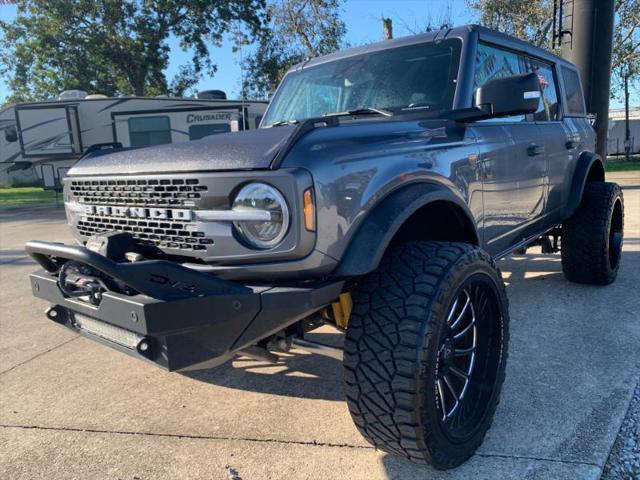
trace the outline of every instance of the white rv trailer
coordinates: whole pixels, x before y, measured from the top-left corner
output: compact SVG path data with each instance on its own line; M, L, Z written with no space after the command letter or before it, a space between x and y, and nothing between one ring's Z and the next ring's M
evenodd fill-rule
M266 102L252 102L214 98L203 99L156 97L107 97L100 95L83 96L81 92L66 92L58 100L24 103L10 106L0 110L0 168L16 171L33 167L48 187L52 181L57 184L72 164L90 148L107 144L118 144L124 147L141 147L194 140L214 134L257 128L266 108Z

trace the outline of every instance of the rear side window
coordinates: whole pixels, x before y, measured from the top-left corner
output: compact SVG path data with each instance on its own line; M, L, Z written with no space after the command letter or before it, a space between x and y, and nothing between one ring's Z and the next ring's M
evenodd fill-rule
M171 143L171 130L169 116L149 116L147 117L129 118L128 122L130 141L131 147L143 147L147 146Z
M200 139L204 137L221 133L225 133L230 132L230 125L226 123L221 124L207 124L193 125L189 127L189 140L195 140Z
M549 121L558 119L558 96L555 78L551 64L531 58L526 58L526 71L536 73L539 78L542 96L538 109L533 115L535 121Z
M566 95L566 106L568 115L585 115L586 111L581 87L579 77L576 71L564 66L562 68L562 75L565 87Z

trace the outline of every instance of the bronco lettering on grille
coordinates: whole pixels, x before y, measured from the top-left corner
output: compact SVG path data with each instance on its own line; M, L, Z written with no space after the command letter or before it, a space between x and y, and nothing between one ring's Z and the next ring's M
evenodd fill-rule
M84 213L87 215L95 215L134 218L141 218L175 220L188 221L192 221L192 212L187 209L174 209L156 208L136 207L114 206L92 205L84 205Z

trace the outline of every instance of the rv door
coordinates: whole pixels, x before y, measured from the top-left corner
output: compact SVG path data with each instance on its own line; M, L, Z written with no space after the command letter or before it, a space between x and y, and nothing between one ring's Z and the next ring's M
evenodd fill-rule
M77 107L70 105L29 105L15 107L16 118L22 156L26 158L51 158L55 157L68 158L78 157L82 152L81 136L78 119Z

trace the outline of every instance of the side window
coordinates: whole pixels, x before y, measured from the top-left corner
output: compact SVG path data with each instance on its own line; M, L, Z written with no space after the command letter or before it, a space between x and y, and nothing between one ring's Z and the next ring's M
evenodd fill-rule
M526 71L536 73L538 76L540 83L542 94L538 109L533 115L534 121L550 121L558 119L558 98L556 82L554 76L552 67L550 64L531 58L526 58Z
M521 67L522 57L515 53L486 45L481 43L478 47L474 77L474 100L475 98L475 90L488 81L493 79L522 74ZM524 115L515 116L484 120L482 122L521 122L526 120Z
M577 115L581 116L585 115L586 111L584 99L578 74L575 70L563 66L561 70L566 93L566 110L569 115Z
M217 124L205 124L193 125L189 127L189 140L197 140L207 136L222 133L230 132L230 125L226 123L219 123Z
M149 117L128 118L128 124L130 141L131 147L143 147L147 146L171 143L171 133L170 120L168 116L147 116Z

